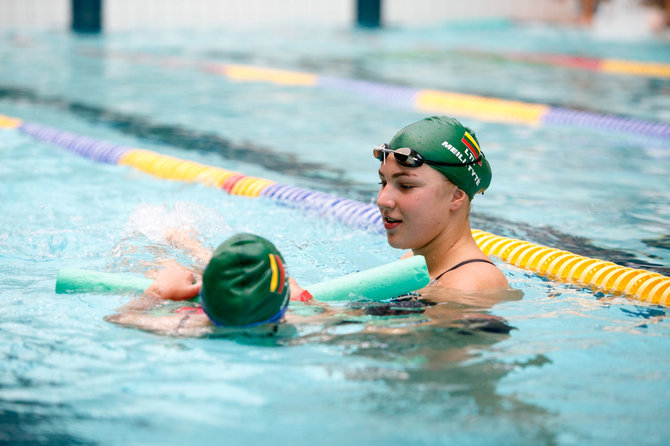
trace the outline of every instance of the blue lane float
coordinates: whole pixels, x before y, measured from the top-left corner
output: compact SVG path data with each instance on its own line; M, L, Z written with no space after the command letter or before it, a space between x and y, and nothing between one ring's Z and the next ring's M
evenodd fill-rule
M619 116L602 114L559 107L555 107L550 109L542 118L542 124L588 127L601 130L613 131L631 133L666 139L670 139L670 125L663 123L653 122Z
M415 98L419 90L415 88L405 87L366 81L324 76L320 76L316 84L321 87L345 91L362 95L370 99L387 103L391 103L397 106L409 107L413 107L415 102Z
M23 122L16 128L20 132L29 135L40 141L52 143L81 156L100 162L111 164L118 164L122 156L131 148L104 141L70 132L60 130L35 123L27 122Z
M375 205L340 197L321 192L312 191L294 186L279 184L274 184L265 188L259 196L269 198L287 205L302 209L303 211L312 212L338 220L349 225L378 232L384 231L378 209Z

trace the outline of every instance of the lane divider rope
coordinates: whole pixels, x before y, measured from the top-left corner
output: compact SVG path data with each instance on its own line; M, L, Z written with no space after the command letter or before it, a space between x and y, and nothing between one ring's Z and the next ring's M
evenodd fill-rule
M167 68L194 66L203 71L221 76L237 82L263 82L286 86L320 87L350 92L362 97L420 111L424 113L441 113L463 117L468 117L484 121L535 126L573 126L609 132L614 131L655 138L670 139L670 123L652 121L622 116L549 105L430 89L419 89L376 82L319 75L312 73L247 65L218 63L209 61L195 62L172 57L158 56L140 53L130 53L107 51L103 55L92 50L84 53L90 56L117 58L139 64L152 64ZM603 67L627 65L620 62L611 62ZM639 65L629 64L639 70L643 70Z
M665 78L670 78L670 64L665 63L618 59L601 58L553 53L512 52L496 53L470 49L457 52L467 56L472 56L500 58L512 61L558 66L606 73ZM443 57L447 54L434 53L433 57Z
M407 107L426 113L441 113L469 117L485 121L536 126L575 126L605 131L615 131L666 139L670 139L670 124L615 115L546 105L438 90L409 88L374 82L322 76L310 73L249 66L242 70L240 65L233 65L206 63L207 71L224 76L236 81L267 82L282 85L305 86L316 86L352 92L363 97Z

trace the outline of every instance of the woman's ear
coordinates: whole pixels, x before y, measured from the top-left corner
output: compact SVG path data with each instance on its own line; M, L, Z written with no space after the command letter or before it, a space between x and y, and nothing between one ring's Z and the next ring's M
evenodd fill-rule
M467 203L468 199L467 194L461 189L457 187L454 191L452 197L450 205L450 210L455 211L457 210Z

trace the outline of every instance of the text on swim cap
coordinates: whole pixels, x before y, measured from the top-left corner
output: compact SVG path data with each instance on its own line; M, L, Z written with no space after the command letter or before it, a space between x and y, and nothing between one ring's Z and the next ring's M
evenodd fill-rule
M465 159L464 155L447 141L444 141L441 145L449 150L452 154L458 158L460 162L464 164L475 161L477 158L474 157L473 153L469 152L470 151L466 152L468 160ZM474 180L475 183L478 187L480 183L480 179L479 177L471 165L466 166Z

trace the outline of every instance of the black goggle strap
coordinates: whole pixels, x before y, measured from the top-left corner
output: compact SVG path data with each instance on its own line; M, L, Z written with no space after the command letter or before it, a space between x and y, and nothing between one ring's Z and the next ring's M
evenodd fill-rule
M479 157L472 161L465 163L449 163L433 161L425 160L424 158L424 162L431 165L447 166L458 167L463 167L479 163L482 161L483 157L481 154Z
M394 150L389 148L388 144L381 144L383 145L376 146L374 150L378 150L384 155L381 157L376 157L381 161L385 161L387 153L393 153L396 158L400 163L410 167L418 167L423 163L431 165L461 167L472 165L481 162L483 158L483 153L480 152L480 155L475 160L465 163L453 163L434 161L428 160L424 158L417 152L412 149L408 148L410 150L410 154L406 154L398 153ZM406 163L408 159L412 161L412 165ZM404 159L398 159L398 156L402 157Z

